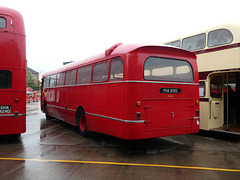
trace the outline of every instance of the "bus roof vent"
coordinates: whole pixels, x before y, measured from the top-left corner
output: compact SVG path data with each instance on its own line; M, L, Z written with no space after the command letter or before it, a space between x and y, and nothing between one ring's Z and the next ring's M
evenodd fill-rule
M112 52L119 46L123 44L124 43L118 43L109 48L105 50L105 56L107 56L111 55Z

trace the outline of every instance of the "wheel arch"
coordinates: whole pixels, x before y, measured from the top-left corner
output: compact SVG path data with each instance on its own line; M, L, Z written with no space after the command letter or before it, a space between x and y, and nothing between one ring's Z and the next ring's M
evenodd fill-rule
M85 113L85 111L83 107L84 106L78 106L78 109L77 107L75 118L76 126L78 126L78 116L82 113L86 114Z

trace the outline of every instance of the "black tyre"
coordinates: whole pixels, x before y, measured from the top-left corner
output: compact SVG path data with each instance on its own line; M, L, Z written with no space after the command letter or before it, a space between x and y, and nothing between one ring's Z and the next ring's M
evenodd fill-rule
M46 100L43 105L43 107L46 119L49 120L53 118L49 115L48 114L47 105Z

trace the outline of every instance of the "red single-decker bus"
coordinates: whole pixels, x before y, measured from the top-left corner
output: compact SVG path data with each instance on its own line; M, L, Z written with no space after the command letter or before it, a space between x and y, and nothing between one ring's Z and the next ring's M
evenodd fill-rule
M14 10L8 8L0 7L0 72L0 135L19 134L26 132L26 59L25 36L25 32L23 19L22 15L18 12Z
M124 139L141 139L184 134L199 132L199 84L196 57L193 53L180 49L165 46L145 45L124 45L120 43L108 49L103 54L81 61L75 62L53 71L44 74L42 78L42 87L41 108L48 118L52 117L63 120L77 127L82 135L86 136L88 131L94 131L118 137Z

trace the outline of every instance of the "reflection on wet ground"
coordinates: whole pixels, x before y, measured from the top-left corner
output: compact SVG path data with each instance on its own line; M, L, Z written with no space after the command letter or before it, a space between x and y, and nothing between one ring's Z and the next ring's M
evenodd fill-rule
M152 139L138 140L124 140L98 133L93 132L89 133L89 138L82 137L73 126L56 119L47 120L39 108L39 102L28 108L27 123L27 132L18 137L14 136L0 136L0 158L16 158L60 160L66 160L100 162L141 163L139 164L157 164L194 167L209 167L229 169L239 169L240 165L239 156L240 158L240 142L236 141L217 139L213 136L208 136L196 134L156 138ZM85 179L158 179L160 178L167 179L236 179L240 175L228 172L224 174L220 171L209 171L172 168L154 168L122 165L124 166L86 164L64 163L31 162L29 161L18 162L20 161L8 161L0 160L0 179L30 179L35 176L39 179L79 179L78 177ZM12 168L6 168L5 165L6 165Z

